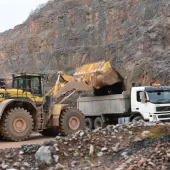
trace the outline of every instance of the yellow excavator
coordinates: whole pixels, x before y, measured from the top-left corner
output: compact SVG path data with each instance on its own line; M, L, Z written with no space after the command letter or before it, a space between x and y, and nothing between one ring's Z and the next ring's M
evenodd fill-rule
M13 75L12 87L11 89L1 88L0 91L0 135L4 138L13 141L21 141L27 139L32 132L39 132L44 135L56 135L59 133L65 135L76 132L84 128L84 115L77 108L73 108L66 104L65 103L68 98L76 92L83 92L92 91L95 89L99 89L105 86L109 86L121 81L117 73L111 66L110 62L100 61L102 62L98 62L85 65L77 69L74 75L72 76L67 75L62 72L58 72L58 78L54 87L48 92L44 95L44 87L43 83L44 75L38 74L25 74Z

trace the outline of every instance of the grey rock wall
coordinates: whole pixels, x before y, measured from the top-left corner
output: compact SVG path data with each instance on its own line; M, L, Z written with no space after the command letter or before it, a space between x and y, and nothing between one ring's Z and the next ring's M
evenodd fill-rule
M33 72L50 73L52 78L55 79L57 70L63 70L71 74L76 67L86 63L104 59L112 61L112 64L125 80L125 83L128 89L132 82L147 84L152 81L157 80L161 81L161 85L168 85L170 77L169 65L170 63L170 0L82 0L55 0L50 2L38 12L30 16L22 25L18 25L13 29L0 34L0 76L5 77L10 77L11 73L28 72Z

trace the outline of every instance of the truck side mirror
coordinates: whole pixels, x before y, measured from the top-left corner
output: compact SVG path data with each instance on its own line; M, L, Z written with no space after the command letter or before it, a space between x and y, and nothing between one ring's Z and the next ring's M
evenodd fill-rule
M140 99L142 103L146 103L147 101L146 102L146 97L145 92L140 92Z

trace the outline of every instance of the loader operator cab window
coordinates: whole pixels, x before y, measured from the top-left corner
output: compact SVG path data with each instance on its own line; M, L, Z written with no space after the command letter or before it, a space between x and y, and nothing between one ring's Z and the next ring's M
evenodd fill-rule
M33 77L31 80L31 90L32 94L36 95L38 95L36 96L41 95L41 84L40 77Z
M19 77L14 77L13 82L13 88L18 89L20 89L24 91L30 92L34 95L32 96L40 96L40 97L42 96L41 81L41 77L39 76L30 76L24 77L26 76L22 77L23 76Z
M20 89L24 90L24 83L25 85L24 79L20 78L14 78L13 84L13 88Z

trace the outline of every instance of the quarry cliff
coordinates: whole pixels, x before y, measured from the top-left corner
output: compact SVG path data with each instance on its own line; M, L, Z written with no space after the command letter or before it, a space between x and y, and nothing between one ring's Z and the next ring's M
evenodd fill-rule
M27 20L22 24L17 26L13 29L7 31L0 34L0 77L11 77L11 73L30 72L48 73L55 78L57 71L62 70L71 74L75 68L83 64L96 61L103 60L103 59L112 61L113 66L125 80L126 87L129 88L132 82L139 83L146 85L155 80L159 80L162 85L168 85L170 78L170 71L169 67L170 63L170 0L80 0L55 0L49 2L43 7L29 16Z

